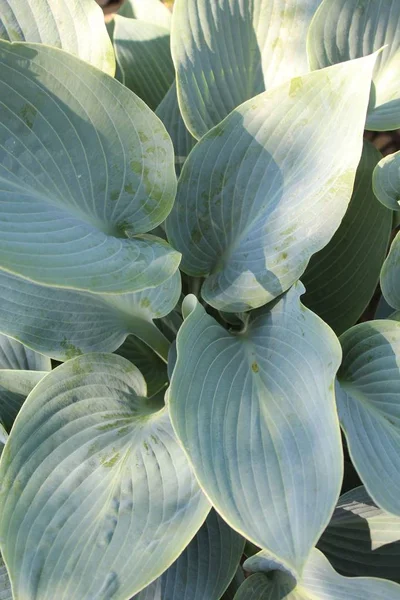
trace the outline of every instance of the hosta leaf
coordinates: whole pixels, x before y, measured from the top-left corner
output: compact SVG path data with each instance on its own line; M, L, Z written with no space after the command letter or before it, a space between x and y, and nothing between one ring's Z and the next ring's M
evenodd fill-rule
M301 75L308 71L306 48L306 33L312 17L321 0L234 0L175 0L171 47L177 73L179 101L187 127L195 137L199 138L229 114L233 109L254 96L293 77Z
M116 350L117 354L124 357L135 365L140 371L146 380L148 396L152 396L167 386L168 382L167 366L163 360L143 341L133 335L129 335L121 347Z
M273 573L269 573L269 577L261 572L254 573L244 582L236 595L234 600L361 600L375 600L379 599L396 600L400 597L400 586L395 583L370 577L350 578L344 577L335 572L324 555L319 550L314 549L305 567L303 575L297 584L284 573L277 571ZM245 570L251 568L251 558L244 563Z
M179 255L162 240L144 234L164 220L172 207L176 185L172 144L162 124L141 100L118 82L68 53L42 45L12 44L0 41L1 93L3 106L0 127L0 195L2 199L0 218L0 267L39 283L99 292L134 292L160 284L173 274L179 263Z
M104 24L104 15L99 6L91 0L0 0L0 38L14 42L19 41L35 42L58 47L75 55L112 76L115 71L115 60L112 46Z
M327 557L336 570L344 575L353 576L374 576L400 582L399 566L400 562L400 518L386 512L377 506L370 497L363 486L345 493L340 499L330 522L318 543L318 547Z
M132 18L144 20L154 23L169 29L171 25L171 13L163 3L159 0L124 0L124 2L118 13L118 14L128 18Z
M400 125L400 92L398 82L398 75L400 67L400 3L396 0L385 0L377 2L376 0L323 0L311 24L308 35L308 51L311 69L316 69L367 55L383 47L387 46L378 58L373 78L373 85L366 125L366 129L380 131L397 129Z
M300 303L299 297L305 288L299 283L270 309L266 308L253 314L244 331L235 335L230 334L209 315L193 296L187 296L183 304L184 322L177 336L178 359L173 373L168 398L173 426L192 464L200 484L218 511L231 526L292 570L300 572L309 552L328 522L339 493L342 476L342 451L333 390L334 377L340 361L340 349L336 338L328 327Z
M244 539L231 529L216 512L212 509L203 525L189 545L172 566L158 579L136 596L134 600L219 600L234 575L243 551Z
M381 156L371 143L365 141L362 157L358 168L352 197L347 211L340 226L327 246L313 256L302 278L306 291L303 301L306 306L318 314L339 335L356 323L371 299L378 283L381 268L385 258L392 227L392 214L377 202L372 189L372 173Z
M243 570L241 566L239 566L235 575L226 591L223 596L221 600L234 600L235 595L245 579Z
M343 362L338 374L337 401L340 421L347 440L352 461L369 494L380 507L389 512L400 516L400 482L398 476L400 468L400 323L392 320L378 320L360 324L352 328L342 335L340 339L343 350Z
M83 353L98 351L114 351L122 344L129 333L149 343L156 352L166 360L169 345L168 341L151 320L168 314L175 306L179 299L181 290L180 275L178 271L160 286L132 294L110 295L93 294L42 286L0 271L0 331L15 338L37 351L60 360L66 360Z
M373 186L375 195L381 203L392 210L400 211L400 151L383 158L376 167L373 174Z
M6 567L2 558L0 554L0 600L13 600L11 585L7 571Z
M195 145L196 141L187 129L181 114L177 98L176 83L174 82L166 95L158 107L156 113L162 121L168 132L173 142L175 153L175 166L177 175L179 176L185 161L189 153Z
M167 232L172 245L183 253L182 269L190 275L207 277L202 288L203 299L217 309L238 312L263 305L289 288L303 273L312 254L324 247L337 229L350 201L356 170L362 152L362 135L375 56L371 56L296 78L247 102L235 110L196 145L185 163L179 181L177 199L167 223Z
M119 78L122 83L134 92L154 110L165 96L175 78L175 73L170 52L170 36L168 30L155 24L140 20L126 18L116 15L113 38L116 57L119 67Z
M389 253L382 268L380 281L381 283L381 288L384 296L389 305L395 309L400 310L400 232L398 232L391 245Z
M28 397L16 420L1 459L0 474L2 481L0 524L1 548L10 576L16 598L50 600L104 599L125 600L156 578L177 558L201 525L210 507L196 483L183 452L173 433L167 409L156 412L146 397L146 382L136 367L121 357L105 354L94 354L76 358L63 364L43 379Z
M27 395L46 373L51 370L51 363L50 359L40 354L29 349L19 342L4 335L0 334L0 419L7 430L10 430L16 416Z

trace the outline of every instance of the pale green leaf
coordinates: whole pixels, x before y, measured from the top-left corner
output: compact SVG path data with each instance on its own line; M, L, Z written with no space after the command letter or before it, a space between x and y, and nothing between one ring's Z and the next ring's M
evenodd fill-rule
M215 511L211 510L205 522L191 542L177 560L163 575L135 597L136 600L219 600L236 572L244 548L244 539L231 529Z
M0 331L19 340L30 348L59 360L66 360L83 353L98 351L113 351L122 345L128 334L132 334L151 345L158 355L166 361L169 345L168 340L153 323L153 319L162 317L170 312L179 300L181 289L180 275L177 271L172 277L158 287L149 289L134 294L104 295L66 290L42 286L0 271Z
M373 186L375 195L382 204L392 210L400 211L400 151L383 158L376 167L373 174Z
M285 573L278 571L270 572L267 565L266 571L269 575L257 572L249 577L242 585L235 597L235 600L378 600L398 600L400 596L400 586L395 583L371 577L347 578L336 573L325 556L314 548L305 567L303 575L297 583ZM249 559L244 564L245 569L251 570L253 559ZM260 563L255 566L260 567Z
M399 566L400 562L400 518L390 514L378 507L370 497L363 485L346 493L340 498L329 525L318 542L318 547L327 557L335 569L345 576L372 576L400 582Z
M37 383L51 370L51 363L50 359L26 347L21 343L4 335L0 334L0 419L6 429L10 430L17 414L26 397Z
M112 76L115 72L115 59L113 49L104 22L104 15L99 6L92 0L0 0L0 38L13 42L22 41L40 43L60 48L75 55Z
M382 268L380 280L382 292L388 304L395 309L400 310L400 232L398 232L391 245L389 253Z
M375 55L298 77L254 98L233 111L226 119L200 140L186 161L179 180L177 199L167 223L167 233L172 245L183 254L182 269L191 276L206 277L202 290L203 299L217 309L238 312L263 305L287 290L303 273L311 256L327 244L339 226L349 204L362 148L362 136Z
M177 98L176 83L174 82L155 112L162 121L168 132L173 142L175 153L175 167L177 175L179 176L186 158L194 146L196 141L187 129L182 117Z
M380 507L389 512L400 516L400 482L398 476L400 469L400 323L392 320L377 320L357 325L343 334L340 339L343 351L343 362L338 374L337 398L338 410L342 427L347 439L350 454L352 461L370 496Z
M119 9L118 14L128 18L131 18L145 20L163 27L169 29L171 25L171 13L163 3L159 0L125 0L121 8Z
M0 267L39 283L96 292L134 292L160 284L176 271L180 258L163 240L145 234L165 219L173 204L176 186L172 143L162 123L140 99L114 79L62 50L41 45L13 44L0 41L1 93L3 107L0 122L0 194L2 201L0 220Z
M126 86L138 95L153 110L158 106L168 91L175 77L175 72L170 53L170 35L167 29L146 21L125 18L116 14L113 36L114 47L119 68L118 79Z
M247 100L260 93L308 71L306 48L306 33L312 17L321 0L244 0L175 0L171 44L172 53L177 73L179 103L188 129L198 139L223 119L235 108Z
M109 354L93 354L69 360L44 378L27 398L16 420L0 462L0 476L2 480L2 509L0 515L0 536L2 553L9 572L16 598L50 600L78 600L93 598L100 600L125 600L151 582L173 563L200 527L209 510L209 504L198 487L183 451L174 435L167 410L155 411L146 395L146 382L136 367L121 357Z
M0 554L0 600L13 600L11 585L7 571L6 567L2 558Z
M385 258L392 227L392 213L377 202L372 189L372 173L382 155L369 142L365 141L363 152L357 172L353 194L347 211L339 228L327 246L313 256L302 278L306 291L303 301L306 306L318 314L339 335L355 324L369 303L378 283L381 268Z
M177 336L177 362L172 376L168 399L173 426L192 464L200 484L218 511L231 526L252 542L265 549L290 569L300 572L308 554L327 524L338 498L342 477L342 450L333 389L334 379L341 357L339 343L329 327L300 303L299 296L305 289L298 283L275 306L253 313L244 331L235 335L230 334L209 315L193 296L186 296L183 305L184 322Z
M400 68L400 4L398 0L323 0L311 24L308 35L307 49L311 68L316 69L368 55L386 45L386 47L378 58L373 78L373 85L365 129L377 131L393 130L400 127L400 89L398 84Z
M148 395L152 396L161 390L166 388L168 383L167 366L163 360L143 341L133 335L129 335L121 347L116 350L116 354L122 356L134 364L140 370L146 381L147 385Z

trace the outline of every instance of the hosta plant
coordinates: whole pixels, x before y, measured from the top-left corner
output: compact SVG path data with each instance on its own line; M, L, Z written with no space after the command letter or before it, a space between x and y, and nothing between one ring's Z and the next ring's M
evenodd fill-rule
M176 0L172 15L159 0L128 0L106 29L100 7L92 0L0 0L0 587L1 600L351 600L400 599L400 311L400 238L396 231L400 209L400 153L383 157L364 133L400 128L400 2L389 0Z

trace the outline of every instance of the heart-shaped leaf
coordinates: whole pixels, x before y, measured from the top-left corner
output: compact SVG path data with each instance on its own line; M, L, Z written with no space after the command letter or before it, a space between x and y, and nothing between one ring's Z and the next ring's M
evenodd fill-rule
M400 482L398 476L400 469L400 323L393 320L377 320L357 325L343 334L340 339L343 350L343 362L338 374L337 401L340 421L347 440L352 461L369 494L380 507L389 512L400 516Z
M342 477L342 449L334 399L334 377L340 362L340 347L330 328L300 303L299 297L305 288L299 283L270 309L266 308L253 314L243 331L235 335L228 332L209 315L193 296L187 296L183 304L184 322L177 336L177 362L173 372L168 398L173 426L192 464L202 488L225 520L246 538L263 548L290 570L300 572L309 553L327 524L338 498Z
M318 314L339 335L355 324L364 311L371 299L378 283L381 268L385 258L392 228L392 214L377 202L372 189L372 174L381 156L372 144L365 140L362 157L358 168L352 197L347 211L338 229L328 245L312 257L302 279L307 291L303 300L306 306Z
M75 55L112 76L115 72L115 61L113 49L104 22L104 15L99 6L92 0L31 0L0 0L0 38L14 42L19 41L36 42L60 48Z
M251 2L240 0L176 0L174 6L171 47L177 74L179 101L187 127L197 139L225 118L232 110L247 100L260 93L308 71L306 48L306 35L311 19L321 0L252 0Z
M231 529L215 511L211 510L206 520L194 538L177 560L162 576L131 600L219 600L236 572L238 564L243 552L244 539Z
M0 267L39 283L97 292L134 292L161 284L175 272L179 263L179 255L162 240L149 235L142 235L164 220L172 207L176 186L172 143L163 125L141 100L115 80L66 52L45 46L0 42L1 92L3 107L0 122L0 195L2 199L0 218Z
M396 0L386 0L377 2L376 0L323 0L309 28L307 47L311 69L316 69L368 55L386 45L386 47L378 58L373 78L373 86L365 129L377 131L393 130L400 127L400 92L398 82L398 74L400 67L400 38L398 34L400 26L400 3Z
M122 344L129 333L133 334L149 344L157 354L167 361L169 342L154 324L153 319L167 315L175 306L180 296L181 288L180 273L176 272L173 276L160 286L132 294L110 295L93 294L38 285L21 278L0 271L0 331L17 339L37 351L60 360L66 360L83 353L105 350L114 351Z
M327 557L336 570L346 576L373 576L400 582L399 566L400 562L400 517L389 514L377 506L365 490L363 485L346 493L340 498L329 525L318 542L318 547Z
M138 95L150 108L155 109L167 93L175 77L175 72L170 52L170 36L168 30L158 25L137 19L131 19L116 15L113 39L117 62L119 67L119 80L126 86Z
M174 435L166 408L156 411L146 396L146 383L137 368L120 356L104 354L94 354L76 358L63 364L43 379L28 397L16 420L0 462L1 491L0 536L2 553L8 569L16 598L50 600L79 600L91 598L125 600L151 582L173 563L200 527L209 510L209 503L198 487L183 451Z
M237 108L197 144L186 161L179 180L177 199L167 223L167 233L172 245L183 253L182 269L191 276L206 277L201 293L205 301L220 310L239 312L260 306L272 300L290 287L303 273L311 256L327 244L338 227L348 207L362 150L362 137L369 94L372 71L376 56L372 56L298 77L254 98Z

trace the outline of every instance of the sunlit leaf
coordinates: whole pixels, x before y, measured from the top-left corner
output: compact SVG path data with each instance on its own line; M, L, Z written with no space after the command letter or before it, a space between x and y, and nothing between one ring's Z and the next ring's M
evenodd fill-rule
M2 200L0 219L0 268L39 283L96 292L134 292L160 284L174 273L179 263L179 255L162 240L145 234L165 219L173 204L176 186L172 143L163 125L141 100L115 80L66 52L41 45L1 43L0 50L2 113L0 128L0 195Z
M330 325L338 335L356 323L370 301L378 283L381 268L385 258L392 227L392 213L377 202L372 189L372 173L381 156L371 143L365 141L362 157L358 168L352 197L347 211L339 228L327 246L312 257L309 265L302 277L302 281L306 288L304 303Z
M179 101L187 128L198 139L224 118L235 108L247 100L260 93L308 71L306 48L306 35L311 19L321 0L251 0L175 0L171 47L177 74Z
M122 83L134 92L154 110L165 96L175 78L175 73L170 52L170 40L169 31L163 27L146 21L125 18L116 14L113 39L119 70L118 78Z
M113 76L115 71L115 61L113 49L105 27L103 13L99 6L92 0L0 0L0 38L14 42L22 41L40 43L60 48L73 54Z
M132 18L144 20L154 23L169 29L171 25L171 13L160 0L124 0L123 6L119 9L118 14L128 18Z
M69 360L44 378L27 398L16 420L1 459L0 474L2 481L0 524L1 548L10 576L16 598L78 600L93 598L125 600L151 582L173 563L202 524L209 510L209 504L195 480L183 451L172 430L167 409L155 410L146 396L146 382L136 367L121 357L108 354L93 354Z
M83 353L98 351L114 351L123 343L128 334L133 334L148 343L158 354L166 360L169 346L168 340L153 323L153 319L165 316L174 308L180 296L181 288L180 275L177 271L173 276L160 286L132 294L110 295L92 294L42 286L0 271L0 331L17 339L34 350L60 360L66 360Z
M318 543L318 547L327 557L336 570L346 576L374 576L400 582L399 566L400 562L400 517L389 514L377 506L370 497L363 486L348 492L341 497L329 524Z
M177 199L167 222L167 233L172 245L183 253L182 270L191 276L206 277L201 293L206 302L221 310L236 312L258 307L272 300L290 287L303 273L311 256L327 244L340 224L349 203L362 150L362 137L375 55L296 78L243 104L199 141L186 161L179 180Z
M390 319L367 322L355 326L343 334L340 339L343 350L343 362L338 374L337 401L340 421L347 440L352 461L370 496L380 507L389 512L400 516L400 482L398 476L400 469L400 323Z
M382 53L378 58L373 78L373 85L366 124L366 129L377 131L393 130L400 127L400 89L398 84L400 64L400 3L396 0L385 0L377 2L376 0L323 0L311 24L308 35L308 51L311 69L316 69L367 55L386 46Z
M233 577L243 552L244 539L231 529L216 512L212 509L203 525L189 545L172 566L158 579L147 588L138 594L133 600L219 600Z
M294 571L300 571L309 553L327 524L338 498L342 477L342 452L339 428L334 401L333 382L340 360L340 347L330 328L300 303L299 298L304 289L299 283L270 309L266 308L253 314L244 330L236 335L230 334L209 315L193 296L186 296L183 305L184 322L177 336L178 359L173 373L168 396L168 403L174 428L189 457L202 488L223 517L232 527Z

